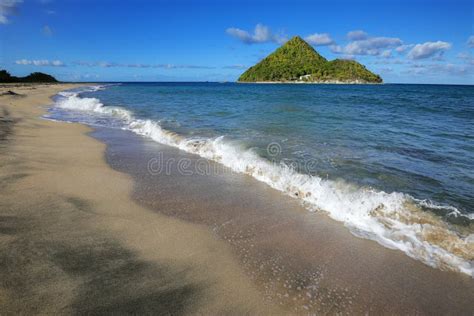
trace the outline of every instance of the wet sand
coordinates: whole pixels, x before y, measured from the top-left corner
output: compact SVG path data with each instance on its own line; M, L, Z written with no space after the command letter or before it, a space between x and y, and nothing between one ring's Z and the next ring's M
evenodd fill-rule
M87 136L93 130L82 125L48 121L38 118L45 111L39 104L50 104L49 96L68 87L57 85L32 89L17 87L14 91L25 96L0 96L1 129L0 146L0 307L2 314L138 313L171 314L437 314L470 315L474 309L474 281L466 275L434 269L410 258L400 252L384 248L374 242L354 237L346 228L321 213L310 213L297 202L247 176L224 172L219 165L119 130L98 129L90 134L106 144ZM157 173L156 164L149 168L153 157L169 162L169 168ZM177 162L184 158L191 174L177 170Z
M162 214L205 226L229 244L248 277L253 280L270 304L288 307L292 313L303 314L421 314L426 315L437 314L470 315L474 309L474 281L465 274L434 269L420 262L410 258L400 251L387 249L372 241L355 237L340 223L333 221L323 213L310 213L296 201L245 175L232 173L220 165L170 147L152 142L128 132L109 129L99 129L91 135L107 143L107 161L116 169L132 175L136 183L133 196L139 203Z
M4 95L0 97L1 123L0 158L0 310L2 315L31 314L102 314L106 313L165 314L281 314L284 310L265 303L263 297L238 264L228 245L205 227L156 213L138 205L129 198L133 183L131 178L111 169L104 160L105 145L86 135L91 129L82 125L49 121L38 118L46 111L43 105L51 104L50 96L72 85L52 85L48 86L28 85L15 87L14 91L23 96Z

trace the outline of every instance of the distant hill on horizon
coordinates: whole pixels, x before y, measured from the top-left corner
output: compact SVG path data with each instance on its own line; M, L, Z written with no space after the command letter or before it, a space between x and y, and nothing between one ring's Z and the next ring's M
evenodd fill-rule
M24 77L20 77L12 76L8 71L4 70L0 70L0 83L54 83L59 81L51 75L39 72L34 72L29 75Z
M239 77L238 82L284 82L307 83L382 83L382 78L368 70L365 66L356 61L350 60L337 59L329 61L323 57L310 45L299 36L295 36L261 61L247 70Z

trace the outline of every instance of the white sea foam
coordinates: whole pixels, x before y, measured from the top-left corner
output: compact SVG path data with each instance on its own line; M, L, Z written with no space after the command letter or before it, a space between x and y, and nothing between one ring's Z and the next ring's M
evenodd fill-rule
M79 92L61 92L60 94L63 98L60 99L56 104L57 107L78 111L91 112L106 115L110 115L124 120L128 122L132 120L132 116L131 112L121 107L105 106L98 99L94 98L83 98L79 96ZM88 91L97 91L101 88L97 87L91 90L85 90ZM85 92L82 89L81 92Z
M150 138L161 143L179 148L183 150L220 163L236 172L247 174L290 196L301 200L310 211L320 210L326 212L330 217L345 224L355 235L374 240L389 248L401 250L409 256L434 267L459 271L473 276L474 238L472 234L462 234L451 229L449 224L429 212L423 211L420 206L434 208L441 207L455 213L460 213L456 208L437 205L426 201L419 201L404 193L388 193L370 188L359 187L342 181L336 181L299 173L284 164L275 164L259 156L251 150L243 149L223 137L198 139L189 139L163 129L158 122L134 118L130 112L122 108L105 106L96 98L80 98L77 93L63 93L64 98L58 101L57 106L68 109L111 115L123 119L125 129Z

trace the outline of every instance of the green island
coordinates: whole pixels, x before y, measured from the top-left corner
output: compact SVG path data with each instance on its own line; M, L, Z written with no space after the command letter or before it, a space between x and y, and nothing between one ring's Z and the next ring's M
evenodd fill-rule
M368 70L365 66L353 60L336 59L329 61L323 57L310 45L299 36L295 36L261 61L247 70L239 77L238 82L277 83L356 83L364 84L369 83L382 83L382 78Z

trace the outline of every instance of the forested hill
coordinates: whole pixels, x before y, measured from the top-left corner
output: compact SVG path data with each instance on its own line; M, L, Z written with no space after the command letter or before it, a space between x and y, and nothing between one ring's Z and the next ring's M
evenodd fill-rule
M35 72L30 74L30 75L23 77L19 77L13 76L5 70L0 70L0 83L53 83L58 82L53 76L39 72Z
M328 61L323 57L310 45L299 36L295 36L279 48L256 65L251 67L240 76L238 82L308 82L365 83L382 83L381 77L369 71L364 65L352 60L345 60L337 59L332 61Z

